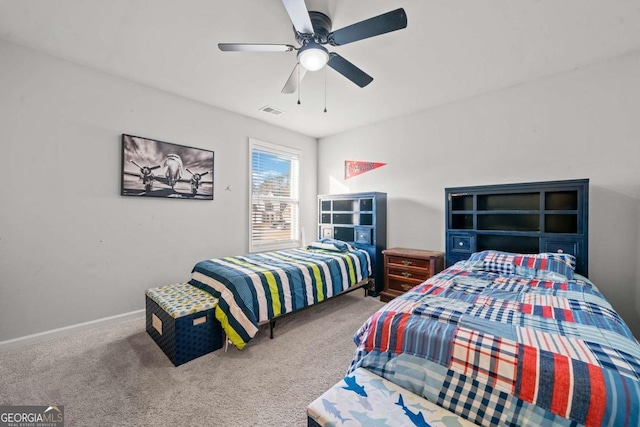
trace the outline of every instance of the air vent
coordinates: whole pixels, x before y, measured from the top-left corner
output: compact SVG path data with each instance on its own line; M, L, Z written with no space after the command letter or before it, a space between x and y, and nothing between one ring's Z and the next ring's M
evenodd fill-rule
M270 106L267 105L263 107L259 110L275 116L278 116L284 113L284 111L280 110Z

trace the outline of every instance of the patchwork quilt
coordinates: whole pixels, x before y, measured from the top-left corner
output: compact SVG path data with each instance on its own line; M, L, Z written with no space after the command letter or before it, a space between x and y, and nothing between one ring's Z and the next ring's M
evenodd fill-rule
M238 349L242 349L258 331L258 325L276 317L317 303L333 296L368 278L371 272L371 263L369 255L366 251L349 247L345 251L312 248L304 249L295 249L206 260L197 263L192 270L190 284L211 294L219 300L215 310L215 314L227 336Z
M572 272L569 277L559 268L547 269L553 262L526 259L493 253L457 263L383 307L366 321L354 336L357 347L349 372L363 367L470 421L483 426L576 426L640 426L640 346L625 323L588 279ZM503 266L505 262L519 264L511 271ZM520 276L516 270L525 265L529 271Z

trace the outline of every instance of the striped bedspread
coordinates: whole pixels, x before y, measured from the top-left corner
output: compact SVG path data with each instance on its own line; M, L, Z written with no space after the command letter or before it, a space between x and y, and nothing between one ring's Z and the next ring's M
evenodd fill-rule
M363 367L477 424L487 426L640 426L640 346L628 327L591 282L577 273L572 279L553 281L516 275L506 276L476 268L477 264L464 261L456 264L386 305L365 322L354 338L358 347L348 372Z
M349 288L367 278L371 273L370 257L366 251L355 249L344 252L339 252L320 249L293 249L200 261L194 266L189 283L219 298L215 313L229 339L238 349L242 349L257 332L259 324L279 316L319 302L331 297Z

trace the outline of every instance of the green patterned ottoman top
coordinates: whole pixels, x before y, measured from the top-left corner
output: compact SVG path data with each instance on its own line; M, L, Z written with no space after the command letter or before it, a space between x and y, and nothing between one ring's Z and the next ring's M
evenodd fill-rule
M197 288L187 283L180 283L146 290L146 295L154 301L166 311L172 318L177 318L202 311L214 308L219 300L208 293Z

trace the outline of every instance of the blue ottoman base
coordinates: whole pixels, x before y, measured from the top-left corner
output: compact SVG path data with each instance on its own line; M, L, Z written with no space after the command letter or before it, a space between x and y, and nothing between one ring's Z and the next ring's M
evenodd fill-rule
M175 366L178 366L210 352L221 348L223 344L223 332L219 322L215 318L213 309L201 311L197 313L175 318L171 317L167 312L148 296L145 296L146 302L146 330Z

